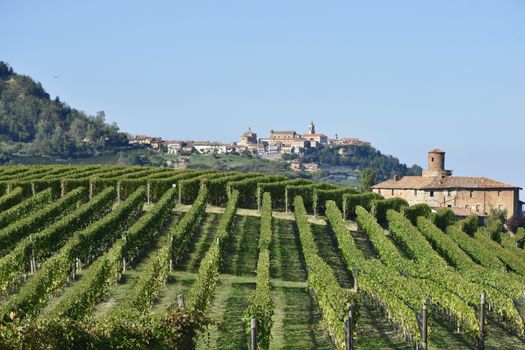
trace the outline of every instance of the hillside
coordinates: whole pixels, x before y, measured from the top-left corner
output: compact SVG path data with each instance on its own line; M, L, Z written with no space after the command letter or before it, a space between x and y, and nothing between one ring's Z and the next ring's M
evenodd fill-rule
M0 287L2 291L0 334L0 349L247 349L250 341L250 325L254 319L257 349L348 349L345 329L351 327L356 350L389 349L432 349L485 349L525 350L524 292L523 233L515 237L498 230L496 242L474 216L456 223L450 210L431 213L430 206L409 206L405 201L312 181L248 172L179 170L145 167L56 165L50 166L0 166Z
M128 139L125 133L121 132L115 123L106 123L104 111L92 116L69 106L58 98L52 99L41 85L28 76L17 74L7 63L0 61L0 164L101 163L110 163L141 165L167 165L175 159L164 153L141 147L128 147ZM320 162L324 171L320 177L324 176L325 180L352 186L358 185L359 171L365 168L373 168L377 181L384 180L394 175L419 175L422 169L416 165L409 167L394 157L385 155L371 146L341 146L308 151L301 160L305 162ZM285 173L289 170L286 162L272 162L246 154L241 155L209 156L195 154L190 157L189 167L202 169L211 168L226 170L276 172ZM332 173L343 178L334 180L330 178Z
M105 120L104 112L98 112L96 116L90 116L69 106L58 98L52 100L40 83L35 82L32 78L15 73L12 68L4 62L0 61L0 143L1 147L0 160L7 161L11 155L32 156L48 156L62 158L93 156L102 152L124 146L128 143L127 136L121 132L116 124L108 124Z
M376 181L383 181L393 177L394 175L405 176L417 176L422 174L422 167L413 164L410 168L405 164L400 162L399 159L391 155L386 155L369 145L345 145L319 149L321 150L314 149L307 151L302 159L305 162L317 162L323 167L336 169L339 167L349 168L355 170L360 170L368 168L373 169L376 177Z

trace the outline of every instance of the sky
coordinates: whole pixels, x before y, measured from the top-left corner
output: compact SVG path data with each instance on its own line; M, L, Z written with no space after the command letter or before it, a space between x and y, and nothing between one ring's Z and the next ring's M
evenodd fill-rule
M108 121L117 123L123 131L172 139L234 141L250 126L261 137L268 136L270 130L294 130L305 134L309 121L315 121L319 133L366 139L383 153L395 155L404 163L426 166L428 150L437 147L447 151L447 168L453 169L455 175L489 177L525 188L524 134L525 130L525 0L466 0L258 1L52 1L0 0L0 59L8 62L16 72L28 75L40 82L50 94L89 114L104 110Z

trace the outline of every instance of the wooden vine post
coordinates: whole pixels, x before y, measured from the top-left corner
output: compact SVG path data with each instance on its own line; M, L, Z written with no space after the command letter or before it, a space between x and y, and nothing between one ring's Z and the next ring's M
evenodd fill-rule
M423 304L422 313L422 350L428 350L428 318L427 305L426 300Z
M256 334L257 328L257 323L256 319L252 317L251 320L250 328L251 332L250 341L250 350L257 350L257 332Z
M485 294L483 291L481 294L480 301L479 328L479 338L478 349L480 350L484 350L485 348L484 330L485 322Z
M180 295L177 295L177 300L179 308L180 308L184 309L185 307L185 303L184 298L182 294L178 294Z
M352 304L351 303L350 308L348 313L348 317L345 321L345 349L348 350L353 350L354 348L354 342L353 338L354 328L353 311L354 305Z

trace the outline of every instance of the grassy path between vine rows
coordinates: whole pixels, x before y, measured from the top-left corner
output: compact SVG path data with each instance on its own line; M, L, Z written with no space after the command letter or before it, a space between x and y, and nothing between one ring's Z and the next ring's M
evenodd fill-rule
M284 220L273 220L273 233L271 249L271 272L272 296L275 304L273 321L272 338L270 345L270 349L333 349L331 341L322 329L319 323L321 318L320 310L307 289L305 263L302 254L298 232L294 221ZM279 285L280 280L289 281Z
M189 246L182 257L177 261L172 272L168 278L166 285L160 292L153 306L153 312L160 314L164 314L169 307L177 303L177 295L181 294L185 296L195 281L200 263L214 239L218 223L221 215L212 213L206 213L199 221Z
M133 288L148 262L153 256L155 251L164 245L169 237L170 227L178 222L181 216L181 213L174 213L168 222L152 244L144 250L144 252L128 265L126 271L122 276L119 282L110 286L107 294L104 298L102 302L99 303L94 311L94 315L95 317L107 315L120 303Z

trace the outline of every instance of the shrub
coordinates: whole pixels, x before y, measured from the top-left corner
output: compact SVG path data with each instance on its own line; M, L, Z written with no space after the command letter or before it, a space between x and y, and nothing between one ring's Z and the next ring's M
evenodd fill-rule
M408 207L403 207L402 212L406 218L410 220L413 225L417 225L417 218L421 216L426 217L424 218L429 218L431 214L431 208L427 204L421 203L423 204L418 204Z
M436 226L443 231L446 231L447 227L455 224L456 222L456 218L454 214L451 209L445 208L440 208L433 216L433 221Z

